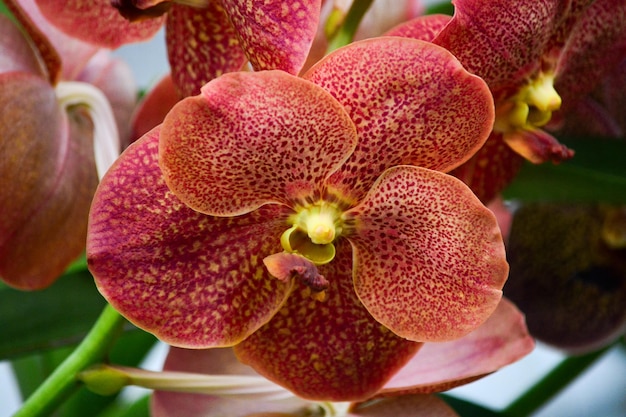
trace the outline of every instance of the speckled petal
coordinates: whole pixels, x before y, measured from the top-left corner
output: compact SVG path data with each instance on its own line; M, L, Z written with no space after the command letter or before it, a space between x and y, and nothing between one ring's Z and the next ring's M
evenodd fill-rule
M425 395L407 395L409 396L396 397L370 403L361 404L349 412L346 417L458 417L460 416L441 399L435 396Z
M494 313L483 325L463 338L445 343L427 343L385 386L376 397L385 397L420 393L424 394L444 391L476 380L518 360L533 350L534 342L526 327L523 314L508 300L502 299Z
M524 162L523 158L509 147L503 139L502 134L498 133L492 133L482 148L468 161L449 173L467 184L483 203L487 204L511 182L519 172Z
M437 14L421 16L396 26L384 34L387 36L396 36L405 37L427 41L431 42L450 21L452 17L447 15Z
M287 2L280 0L222 0L224 7L227 11L230 19L237 32L248 58L256 70L280 69L295 75L299 73L306 59L315 35L319 20L321 5L321 0L294 0Z
M328 279L330 286L326 291L328 298L322 302L314 299L305 285L297 285L285 305L269 323L240 344L234 347L236 354L244 363L248 363L260 373L304 398L336 401L363 400L371 396L403 365L411 358L421 345L398 337L372 318L356 297L353 287L351 269L352 258L350 246L346 240L338 240L337 245L337 255L333 262L319 267L319 272Z
M88 262L99 289L111 304L132 322L171 345L198 348L231 345L240 341L268 321L280 307L291 287L270 276L263 265L262 258L281 250L279 239L289 211L278 205L269 205L248 215L235 218L214 218L193 211L180 202L168 189L158 167L158 128L154 129L125 151L101 182L92 204L87 249Z
M168 14L166 25L166 37L168 57L172 72L172 76L180 96L185 97L198 94L202 86L213 79L227 72L239 71L247 61L246 57L235 32L219 0L208 1L207 7L201 8L173 5Z
M461 337L474 330L488 318L497 307L508 271L502 239L495 217L474 195L465 185L453 177L438 172L410 166L402 166L388 169L380 178L360 205L346 213L348 224L354 222L353 230L347 236L354 248L354 276L356 293L370 313L379 321L398 335L414 341L447 341Z
M558 25L558 19L564 15L564 2L553 0L530 1L524 0L492 0L487 3L483 0L454 0L455 13L450 23L443 29L434 42L451 51L465 66L469 71L482 77L489 84L497 101L501 98L501 94L508 94L526 81L526 77L539 69L542 55Z
M342 164L354 148L357 139L354 125L340 104L322 89L309 82L280 71L266 71L257 73L228 73L203 87L201 96L189 97L175 106L164 120L159 150L161 167L168 185L181 200L194 209L210 215L229 216L246 213L270 202L290 203L320 194L325 179Z
M163 23L164 17L150 19L134 22L127 21L111 4L110 0L35 0L44 16L57 27L68 35L99 46L113 49L128 43L148 40L159 30Z
M557 71L555 87L563 99L563 109L565 110L593 89L604 76L616 69L626 55L626 2L622 0L595 1L582 15L581 19L574 28L568 43L561 56Z
M56 94L45 79L25 73L12 72L0 75L0 101L3 105L0 116L0 205L2 212L0 219L0 275L9 285L22 289L40 289L51 284L84 249L89 207L97 182L93 150L92 123L82 107L76 107L65 115L58 104Z
M335 51L309 70L304 76L328 91L343 104L357 126L359 142L356 150L340 171L331 179L331 183L340 190L341 194L351 196L357 201L364 195L375 180L387 168L401 164L410 164L442 171L447 171L461 164L482 146L492 127L494 114L492 96L483 81L465 71L457 60L447 51L430 43L406 38L386 37L361 41Z

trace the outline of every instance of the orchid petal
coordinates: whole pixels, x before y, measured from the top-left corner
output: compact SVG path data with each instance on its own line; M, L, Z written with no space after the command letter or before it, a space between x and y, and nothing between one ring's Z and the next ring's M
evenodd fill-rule
M346 417L459 417L459 415L442 400L434 396L426 395L413 395L409 396L396 397L372 403L361 404L355 407Z
M557 70L556 87L563 99L563 104L565 109L590 92L604 76L619 65L626 55L626 6L622 0L597 1L587 8L573 30L565 49L561 55Z
M170 74L166 74L155 86L150 89L138 104L132 117L132 131L130 138L131 144L153 128L162 123L165 116L180 99Z
M103 178L92 204L87 250L88 262L99 289L111 304L131 321L171 345L197 348L232 345L239 342L268 321L280 307L289 293L291 285L282 283L268 274L262 262L264 257L282 250L276 237L284 230L289 211L279 205L271 205L239 218L214 218L193 211L179 201L168 189L157 164L159 128L155 129L128 148Z
M280 71L267 71L258 73L228 73L204 86L201 96L189 97L176 105L164 120L159 150L161 167L168 185L181 200L195 210L213 215L230 216L249 212L267 203L279 203L290 204L321 192L326 178L341 165L353 149L357 140L354 125L341 106L328 93L311 83Z
M254 412L259 413L263 412L286 413L294 412L303 409L308 406L308 402L292 395L284 396L287 391L283 389L283 397L279 396L279 391L273 393L260 388L257 394L241 392L243 394L229 398L207 395L188 394L175 392L156 391L152 397L151 408L151 416L156 417L172 417L184 415L186 417L245 417ZM165 371L190 372L217 375L250 376L258 374L249 367L242 364L237 360L231 349L191 350L171 348L163 367ZM274 384L266 380L268 388Z
M328 91L344 106L357 126L359 141L355 151L337 174L330 179L330 183L341 190L342 195L352 196L357 202L385 169L395 165L408 164L444 171L454 168L470 158L482 145L491 131L494 115L491 94L482 80L466 72L458 61L448 52L432 44L407 38L387 37L357 42L333 52L308 71L304 76Z
M328 298L322 302L313 298L309 289L304 286L296 286L286 303L270 322L234 348L237 355L241 361L250 365L260 374L281 385L303 398L335 401L364 400L373 395L422 345L398 337L372 318L355 296L351 274L352 257L349 243L340 239L337 243L337 254L333 262L318 267L320 273L328 279L330 286L326 291Z
M135 22L131 22L122 17L118 10L112 6L110 0L93 0L89 1L67 0L35 0L42 14L59 29L70 36L98 46L113 49L128 43L143 41L150 39L163 25L164 17L153 18Z
M354 221L354 231L347 235L354 248L354 276L356 293L372 316L399 336L416 341L448 341L466 335L485 321L497 307L508 271L502 239L495 217L474 195L465 185L453 177L438 172L410 166L399 166L385 171L359 206L346 213L348 221Z
M397 373L392 378L377 395L382 397L421 393L431 393L444 391L478 379L522 358L534 348L534 342L526 327L522 313L509 301L503 298L492 316L481 326L463 338L450 342L425 344L418 354Z
M562 2L556 1L498 0L491 1L487 4L481 0L454 0L455 12L452 20L440 33L434 41L450 51L460 60L469 71L483 78L493 91L496 101L502 98L500 94L509 93L524 83L527 77L540 69L541 58L552 35L558 27L557 16L563 15Z
M239 37L244 50L255 70L261 70L280 69L294 75L299 73L304 64L315 35L319 20L321 5L321 0L300 0L288 2L277 0L266 1L252 0L221 0Z
M95 170L91 121L81 106L74 107L66 116L61 110L54 91L44 79L24 73L0 74L0 102L5 104L0 116L0 127L2 131L0 146L0 177L2 181L2 191L0 199L3 215L0 221L0 276L11 285L23 289L40 289L52 283L83 250L87 227L86 220L91 199L98 181Z
M209 1L206 8L195 8L177 5L173 5L168 14L166 26L166 38L169 61L172 69L172 76L180 96L185 97L198 94L204 84L227 72L239 71L247 61L236 34L230 23L226 14L219 1Z
M574 204L535 203L522 206L515 213L509 239L508 254L511 264L511 276L505 288L505 294L525 312L530 332L540 340L575 354L589 352L605 346L626 332L626 259L624 255L624 245L626 233L626 210L622 207Z
M427 41L431 42L451 20L451 16L439 14L421 16L409 21L396 26L384 34L387 36L398 36Z
M524 159L504 142L502 134L493 132L484 145L472 158L462 165L449 173L458 178L468 185L481 201L485 204L489 202L509 184L519 172L523 165Z
M9 18L0 13L0 73L17 72L26 72L37 75L45 76L45 72L40 63L35 52L21 30L11 22Z

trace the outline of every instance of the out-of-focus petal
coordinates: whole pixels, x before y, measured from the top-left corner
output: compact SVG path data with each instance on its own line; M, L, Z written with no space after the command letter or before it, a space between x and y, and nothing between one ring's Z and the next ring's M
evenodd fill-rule
M45 71L38 59L36 53L31 46L20 29L12 23L10 19L4 15L0 14L0 73L6 73L14 71L19 72L27 72L32 74L39 75L45 79Z
M526 77L540 68L541 58L552 35L557 29L558 19L564 12L562 2L554 0L537 1L517 0L494 0L487 4L482 0L454 0L455 12L453 18L437 37L434 42L451 51L464 65L469 71L483 78L493 91L496 101L502 98L501 94L508 94L516 89L526 81Z
M106 97L110 105L114 115L122 147L119 151L125 148L130 142L130 120L136 104L137 88L131 70L125 62L112 56L107 50L100 50L88 63L75 80L88 83L96 87L102 91Z
M158 166L158 127L127 149L102 180L92 204L87 251L89 266L100 290L110 303L131 321L171 345L198 348L231 345L240 341L268 321L280 307L290 291L290 284L284 284L267 273L262 261L264 257L282 250L277 238L284 229L288 212L280 205L267 206L245 216L233 218L215 218L194 212L177 199L167 187Z
M472 381L495 371L522 358L534 348L534 342L526 327L522 313L509 301L503 298L492 316L480 327L463 338L450 342L425 344L418 354L399 371L384 387L377 396L394 396L407 394L440 392Z
M397 26L385 33L386 36L396 36L405 37L427 41L432 41L449 22L452 18L451 16L438 14L422 16Z
M180 99L173 82L171 75L167 73L155 86L150 89L138 104L132 117L132 128L130 138L131 144L153 128L162 123L166 115L171 109Z
M526 315L529 329L532 335L545 342L573 353L582 353L594 350L607 344L626 333L626 248L612 247L612 239L605 233L615 226L620 227L622 236L626 235L626 212L623 208L596 205L535 203L525 205L516 210L509 239L508 254L511 265L510 277L504 292ZM621 226L616 223L611 224L611 217L614 213L622 218Z
M152 397L151 404L151 417L224 417L245 417L255 413L289 413L299 411L307 407L308 402L292 395L284 398L264 399L264 393L258 391L258 395L240 396L232 398L172 392L156 391ZM165 371L189 372L216 375L259 375L249 367L239 362L231 349L190 350L171 348L163 367Z
M0 116L0 176L2 183L0 202L3 212L0 222L0 276L11 285L23 289L39 289L50 285L84 249L87 225L86 219L91 199L97 183L93 150L92 123L81 107L74 108L67 116L61 110L54 91L44 79L23 73L0 74L0 102L4 103Z
M312 298L308 287L297 285L285 305L268 324L235 347L235 352L242 361L252 366L256 371L304 398L337 401L353 401L364 400L371 396L399 369L414 355L421 345L396 336L373 318L356 297L352 282L352 259L350 246L346 240L336 241L337 254L333 262L317 267L328 280L331 286L326 290L327 300L321 301Z
M354 221L354 231L347 235L354 248L355 289L358 296L368 310L376 319L401 337L420 342L452 340L464 336L482 324L497 307L508 271L502 239L495 217L462 182L446 174L411 166L402 166L388 169L374 185L367 196L358 206L346 213L349 222Z
M482 80L468 73L450 53L433 44L408 38L386 37L366 40L351 44L330 54L307 72L304 77L325 88L345 107L357 127L359 140L356 150L329 182L356 201L362 198L375 180L386 168L401 164L409 164L444 171L454 168L468 159L481 147L491 131L494 115L493 103L490 92Z
M555 87L563 99L563 110L567 112L567 108L592 91L595 86L609 73L617 67L626 55L626 3L622 0L606 0L595 2L585 10L574 29L558 63Z
M221 0L238 35L244 50L253 67L257 70L279 69L295 75L299 73L306 60L318 26L321 6L321 0L295 0L288 2L280 0Z
M172 71L172 76L178 92L181 97L185 97L198 94L203 85L224 73L238 71L243 67L247 60L236 33L229 20L219 0L208 1L207 7L199 8L177 5L173 5L167 16L166 31L166 40L168 47L168 56Z
M372 403L367 403L359 405L350 411L347 417L459 417L459 415L442 400L434 396L426 395L406 395L408 396L395 397Z
M483 203L488 203L514 179L523 165L524 159L517 153L510 148L503 140L502 134L498 133L492 133L482 148L468 161L449 173L460 179L470 187Z
M166 117L163 125L159 149L159 161L168 185L181 200L194 209L211 215L230 216L245 213L271 202L290 204L321 193L325 179L341 165L353 150L357 139L354 125L341 105L322 89L311 83L281 71L266 71L257 73L228 73L203 87L201 96L189 97L178 103Z
M128 43L143 41L150 39L162 26L165 17L160 17L133 22L126 20L111 4L111 0L35 0L43 15L59 29L70 36L98 46L113 49Z

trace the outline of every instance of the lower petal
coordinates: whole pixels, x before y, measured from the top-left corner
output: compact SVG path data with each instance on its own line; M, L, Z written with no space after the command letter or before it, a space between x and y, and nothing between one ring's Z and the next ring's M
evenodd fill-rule
M351 251L347 241L337 241L337 257L330 263L319 267L319 272L329 279L330 286L326 291L328 298L324 301L315 300L304 285L297 285L285 305L268 324L234 348L241 361L254 367L256 371L304 398L316 400L345 401L363 400L372 396L422 345L396 336L370 316L354 294L351 275Z

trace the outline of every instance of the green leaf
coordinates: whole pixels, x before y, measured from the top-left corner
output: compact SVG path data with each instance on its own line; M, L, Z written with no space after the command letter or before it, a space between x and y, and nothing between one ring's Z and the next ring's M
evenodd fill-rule
M461 416L464 417L500 417L501 414L477 404L449 395L445 394L438 394L440 398L441 398Z
M623 159L626 154L626 141L594 138L580 140L562 140L570 147L576 151L574 158L559 165L548 163L539 165L525 164L516 180L504 191L504 198L526 201L598 202L615 203L619 204L626 203L626 164Z
M9 359L24 355L31 354L76 343L82 339L99 315L106 303L95 287L91 274L86 269L66 274L50 287L42 291L26 292L6 287L0 289L0 359Z
M445 14L450 16L454 14L454 6L448 1L444 2L433 4L427 6L425 14Z

